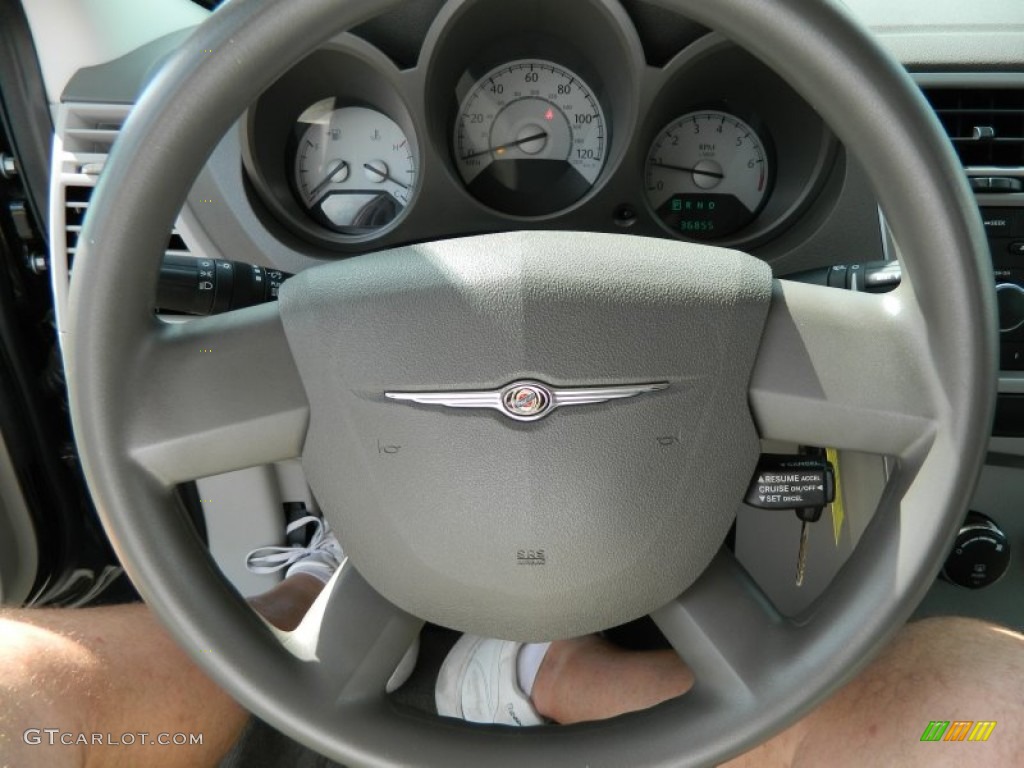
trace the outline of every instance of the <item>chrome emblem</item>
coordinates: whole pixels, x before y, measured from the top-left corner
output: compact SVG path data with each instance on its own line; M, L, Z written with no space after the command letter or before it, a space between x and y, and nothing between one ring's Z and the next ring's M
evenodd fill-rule
M552 402L551 392L543 387L533 384L526 384L522 385L514 385L506 389L502 395L502 403L505 410L511 417L522 417L539 418L548 410Z
M596 404L664 390L670 386L667 382L607 387L556 389L537 381L520 381L496 390L449 392L388 392L384 395L390 399L405 402L464 409L493 409L517 421L536 421L543 418L558 407Z

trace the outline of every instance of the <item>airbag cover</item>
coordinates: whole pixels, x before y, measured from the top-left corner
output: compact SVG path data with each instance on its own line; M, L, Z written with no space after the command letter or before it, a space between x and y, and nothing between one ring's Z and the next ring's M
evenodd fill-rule
M463 631L506 639L539 640L583 634L627 621L656 609L686 589L707 566L729 530L760 450L747 402L748 385L771 296L772 277L765 263L735 251L617 235L523 232L430 243L357 258L307 271L285 283L281 296L281 314L311 405L311 422L303 457L308 480L353 563L375 589L413 615ZM609 403L559 408L542 420L522 424L494 410L461 410L389 400L384 393L499 389L518 380L538 380L556 389L667 382L669 389Z

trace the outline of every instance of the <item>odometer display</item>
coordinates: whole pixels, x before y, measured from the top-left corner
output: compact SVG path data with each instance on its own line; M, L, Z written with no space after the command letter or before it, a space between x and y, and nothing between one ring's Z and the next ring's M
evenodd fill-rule
M520 60L497 67L475 83L462 101L456 121L453 150L457 168L470 193L490 207L515 215L543 215L561 210L583 197L593 186L605 163L609 133L601 106L591 89L577 75L548 61Z
M666 226L680 236L693 239L709 240L726 237L748 226L760 211L767 199L772 171L764 141L748 123L726 112L709 110L689 113L674 121L659 133L648 155L645 170L646 195L651 208Z

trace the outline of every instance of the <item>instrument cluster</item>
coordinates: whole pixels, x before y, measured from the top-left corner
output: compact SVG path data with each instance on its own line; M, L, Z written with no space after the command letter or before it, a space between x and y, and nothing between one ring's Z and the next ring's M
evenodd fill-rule
M251 107L244 121L243 159L251 189L282 238L295 238L332 256L461 234L532 228L619 231L753 248L779 235L803 214L840 154L829 130L795 92L755 59L713 33L687 46L663 66L651 66L630 19L616 0L581 0L563 5L526 0L513 6L492 0L450 0L434 22L414 66L404 68L357 35L343 34L290 70Z

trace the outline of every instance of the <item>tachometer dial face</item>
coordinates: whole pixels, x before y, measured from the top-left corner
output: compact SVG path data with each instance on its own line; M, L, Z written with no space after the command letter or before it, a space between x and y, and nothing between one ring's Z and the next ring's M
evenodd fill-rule
M311 106L299 119L300 139L295 159L294 180L300 201L313 217L322 224L341 233L353 235L369 234L388 225L401 214L408 204L415 188L417 171L414 152L409 140L399 125L382 113L368 108L351 106L335 109L333 98Z
M604 166L608 144L608 127L600 104L590 87L575 74L555 64L539 60L519 60L494 69L474 84L462 101L455 125L454 154L457 168L469 191L484 204L507 213L525 216L543 215L561 210L583 197L592 187Z
M751 223L766 202L770 187L772 170L765 142L749 124L726 112L709 110L689 113L674 121L659 133L648 155L645 171L646 195L651 207L666 226L682 237L704 240L722 238L739 231Z

